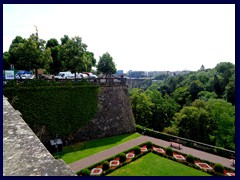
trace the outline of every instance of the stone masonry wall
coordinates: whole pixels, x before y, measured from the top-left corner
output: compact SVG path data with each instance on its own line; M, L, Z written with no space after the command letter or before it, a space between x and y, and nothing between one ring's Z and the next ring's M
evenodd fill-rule
M81 129L77 132L71 135L73 139L79 141L83 141L110 136L128 133L132 133L136 131L135 124L130 102L130 99L128 95L128 91L127 86L111 86L109 87L101 87L101 91L99 95L99 110L98 112L88 125Z
M71 168L63 161L54 159L52 155L48 151L29 127L21 117L19 112L14 109L7 100L7 98L3 97L3 175L6 176L75 176L75 174Z

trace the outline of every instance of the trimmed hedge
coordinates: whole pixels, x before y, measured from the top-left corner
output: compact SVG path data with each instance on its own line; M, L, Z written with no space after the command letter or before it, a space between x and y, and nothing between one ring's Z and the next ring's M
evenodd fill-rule
M81 172L77 174L80 175L81 174L83 176L90 176L90 171L88 169L84 169L80 171Z
M109 169L110 166L108 161L104 161L102 165L102 168L104 171Z
M220 164L216 163L214 166L214 168L213 168L215 172L223 174L224 172L224 166Z
M147 149L151 149L153 144L151 144L153 143L149 141L146 143Z
M84 126L93 118L96 113L98 109L98 100L97 96L99 92L100 87L93 85L80 85L80 83L70 83L72 82L60 83L55 82L53 83L49 83L45 81L41 81L30 81L25 83L8 85L4 87L3 95L7 97L9 101L15 109L20 111L24 119L29 126L33 129L36 127L44 125L48 130L51 135L55 135L56 133L63 136L68 135L73 132Z
M194 156L193 157L190 153L188 156L187 154L186 161L193 164L195 159Z
M121 164L122 163L126 161L126 154L124 153L120 153L119 156Z
M134 153L135 155L139 155L141 152L141 148L139 146L135 146L137 147L134 147Z
M173 156L173 149L169 147L167 148L166 149L166 154L169 156Z

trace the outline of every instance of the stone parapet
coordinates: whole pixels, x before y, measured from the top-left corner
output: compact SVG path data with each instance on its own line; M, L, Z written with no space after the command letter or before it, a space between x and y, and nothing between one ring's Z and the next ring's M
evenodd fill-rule
M6 176L73 176L77 175L74 172L64 161L55 159L49 152L22 118L20 112L14 109L5 97L3 95L3 175Z

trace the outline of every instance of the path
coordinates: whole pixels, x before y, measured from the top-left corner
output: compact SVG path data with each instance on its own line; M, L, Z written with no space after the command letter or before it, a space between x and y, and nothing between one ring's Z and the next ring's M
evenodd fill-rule
M170 145L168 141L166 141L147 136L141 136L137 138L119 145L109 149L103 151L85 158L70 164L68 164L75 172L85 168L91 165L101 161L115 155L133 147L147 141L151 141L152 143L166 148ZM233 168L231 165L230 159L222 157L208 153L202 151L187 147L183 146L181 150L177 150L186 154L192 154L192 155L201 159L207 160L211 162L218 163L219 163L226 167Z

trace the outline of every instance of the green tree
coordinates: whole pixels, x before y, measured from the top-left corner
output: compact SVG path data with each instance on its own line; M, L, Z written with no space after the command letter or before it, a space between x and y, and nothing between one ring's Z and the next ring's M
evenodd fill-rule
M151 127L152 125L152 105L153 105L150 98L145 94L147 93L143 93L143 90L135 88L133 89L132 89L130 93L131 105L135 120L136 124L138 124L147 127Z
M8 53L7 51L3 53L3 69L5 70L10 69L10 65L9 58L10 56L9 51Z
M208 126L209 122L209 115L207 111L201 108L191 107L185 107L178 113L176 113L173 119L174 119L179 131L179 136L198 141L207 143L208 141L209 143L209 130Z
M87 72L91 72L92 68L92 67L96 66L96 59L94 57L94 53L87 51L86 50L85 57L87 60L86 59L87 63Z
M189 87L189 91L192 97L192 100L195 100L197 97L198 93L204 89L203 86L203 84L198 80L194 80L196 81L191 82Z
M68 35L63 35L65 36L61 38L61 45L63 45L67 43L70 39Z
M26 70L33 70L34 68L36 77L37 77L37 69L42 68L47 68L52 61L50 49L49 48L45 48L45 41L41 39L39 39L37 35L33 34L30 37L22 43L20 43L14 48L12 52L17 60L16 63L19 67L21 67Z
M229 82L225 88L225 92L224 96L228 102L231 102L234 106L235 104L235 74L233 74L229 81Z
M13 64L16 70L17 69L24 69L24 68L17 64L17 62L19 58L17 54L15 53L16 49L20 43L24 43L25 42L25 38L24 40L21 36L16 36L12 41L12 42L9 48L9 57L8 62L9 64Z
M113 60L113 59L108 52L106 53L105 53L101 56L100 57L99 61L97 65L97 69L98 71L104 73L102 74L111 75L115 73L116 73L116 66Z
M63 69L61 62L59 58L60 46L57 40L58 39L52 38L51 39L47 41L46 46L48 48L50 48L51 52L51 56L53 60L51 64L49 65L50 67L50 73L55 75Z
M213 136L212 138L215 143L215 145L229 149L235 149L235 107L230 103L224 100L220 99L210 99L207 103L207 110L209 113L211 120L215 124L215 128L213 131Z
M69 40L64 44L62 45L59 53L59 57L61 60L64 70L69 70L73 73L75 74L75 79L76 77L76 73L79 72L86 71L88 63L86 58L85 57L86 50L87 46L86 44L82 43L82 39L79 37L75 37L70 40Z

